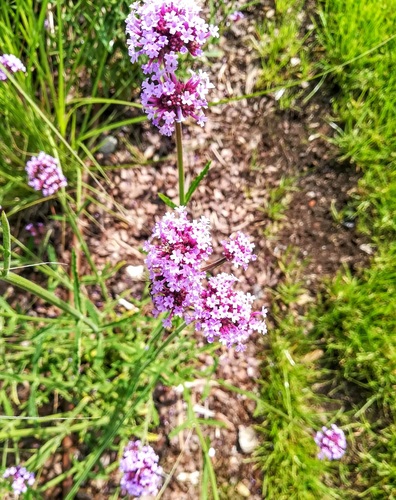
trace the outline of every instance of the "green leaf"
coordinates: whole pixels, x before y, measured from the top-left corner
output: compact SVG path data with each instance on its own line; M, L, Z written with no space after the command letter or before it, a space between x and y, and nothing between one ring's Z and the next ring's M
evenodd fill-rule
M171 208L177 208L177 205L169 198L165 195L161 193L158 193L159 198L168 206Z
M74 249L72 249L72 253L71 266L73 278L73 285L74 303L75 307L81 312L82 312L81 305L80 286L80 282L78 274L76 253Z
M85 317L82 313L47 290L36 284L20 276L13 273L8 273L7 276L1 276L0 279L10 284L18 287L42 299L74 317L76 319L81 321L91 328L96 333L99 331L98 326L92 322L89 318Z
M1 214L1 220L3 236L3 269L0 270L3 276L7 276L9 272L11 259L11 241L10 228L8 220L4 211L0 206Z
M209 170L212 161L208 161L204 168L200 173L192 182L185 197L185 204L187 204L193 194L199 185L202 180L207 174Z
M98 136L105 132L119 128L129 125L139 123L147 120L147 116L144 115L120 121L110 124L99 127L86 133L77 139L82 142L89 138Z

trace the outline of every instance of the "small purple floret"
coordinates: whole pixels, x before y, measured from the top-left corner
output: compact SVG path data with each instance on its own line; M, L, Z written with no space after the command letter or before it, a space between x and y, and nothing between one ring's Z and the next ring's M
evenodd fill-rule
M224 249L223 253L227 260L233 263L236 268L240 266L245 270L247 269L249 262L257 259L257 256L253 252L255 245L251 243L248 237L243 233L239 231L235 234L231 236L228 240L220 241Z
M10 54L4 54L0 56L0 62L9 72L14 73L18 71L26 72L26 68L21 61L21 60L14 55ZM7 76L4 72L0 66L0 81L4 81L7 80Z
M136 497L140 497L144 495L150 496L155 496L160 488L162 479L162 469L158 464L159 458L151 447L147 445L142 446L140 439L135 441L130 441L124 449L123 456L120 462L120 470L123 474L120 483L123 495L127 494Z
M26 171L28 175L28 185L39 191L41 190L44 196L49 196L57 192L62 187L67 186L67 181L60 167L57 159L41 151L37 157L32 157L26 164Z
M45 232L45 227L43 223L41 222L37 222L39 223L30 223L25 226L25 230L34 238L34 243L39 244L40 243L41 239Z
M3 475L3 478L10 478L13 480L12 485L15 495L19 495L27 491L27 485L32 486L35 481L35 477L34 473L29 472L26 468L19 466L13 466L6 469Z
M229 20L233 22L237 22L245 18L245 16L242 12L238 11L235 11L228 16Z
M341 458L344 454L346 450L347 445L345 435L343 431L334 424L332 424L330 429L322 426L322 431L318 431L314 439L320 450L318 454L318 458L321 459L337 460Z

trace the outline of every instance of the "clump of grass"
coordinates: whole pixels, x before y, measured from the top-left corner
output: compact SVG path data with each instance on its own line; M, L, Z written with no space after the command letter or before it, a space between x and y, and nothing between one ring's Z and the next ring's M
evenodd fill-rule
M303 82L309 77L312 67L309 51L309 45L307 41L314 29L313 24L307 23L305 2L301 0L277 0L273 9L265 10L265 17L256 27L256 37L253 45L262 61L262 71L257 83L258 87L270 88L285 85L289 82L297 80ZM281 108L290 108L298 94L295 89L281 89L277 95ZM308 24L308 30L305 29Z
M318 448L313 439L317 430L334 418L331 412L325 413L320 408L328 398L323 395L315 394L311 386L319 380L315 362L323 353L312 344L307 336L307 318L298 314L298 303L300 298L306 295L300 273L302 265L297 262L294 252L289 251L280 260L280 266L285 274L284 282L274 291L272 307L276 328L271 328L268 334L268 349L261 376L261 395L262 405L258 409L258 414L264 418L258 429L262 435L262 443L258 452L258 461L264 474L263 493L266 498L286 499L295 498L341 498L336 489L332 488L325 479L325 474L330 475L337 474L337 468L317 459ZM287 303L289 312L284 312Z
M396 310L393 298L395 291L396 180L395 155L396 78L393 68L395 5L391 0L379 5L374 1L326 0L320 13L320 42L327 52L320 62L320 72L329 73L338 90L333 102L334 120L338 122L338 134L333 141L339 146L341 160L349 159L362 170L363 174L349 208L358 218L360 230L370 236L375 254L368 269L354 275L346 268L327 286L322 298L300 316L296 311L298 300L298 283L293 285L293 268L285 267L286 280L274 294L283 311L277 319L278 329L268 331L271 338L269 357L273 363L264 366L262 398L287 413L288 407L295 418L290 422L279 414L265 410L263 430L267 444L261 448L259 461L265 472L264 488L268 498L311 498L311 494L320 498L393 498L395 494L395 441L396 403L394 392L396 381L396 345L394 337ZM316 423L320 415L340 421L347 432L348 451L339 465L313 463L311 471L319 481L313 485L308 469L309 444L303 431ZM315 353L321 353L311 370L302 362ZM320 476L329 490L321 491ZM278 430L285 428L290 432L281 434ZM307 448L299 447L299 443L307 443Z
M336 118L342 125L342 129L336 139L344 158L349 158L365 172L360 184L360 192L357 196L356 204L362 219L361 229L375 238L388 237L396 230L395 218L389 215L395 211L396 159L394 152L396 148L395 119L396 99L395 95L396 83L393 56L396 46L396 39L394 35L394 2L390 0L382 3L380 8L375 1L350 2L338 0L327 0L320 17L322 22L320 39L327 51L328 57L321 63L327 71L351 60L346 71L334 71L333 78L342 90L333 103Z
M353 441L359 456L344 471L350 494L360 492L360 497L381 498L393 498L395 494L395 442L396 400L394 396L396 356L395 327L396 308L394 300L396 277L396 246L394 242L396 234L396 161L394 153L396 142L396 80L393 61L395 47L394 26L395 21L394 2L390 0L379 5L374 0L350 2L343 0L326 0L321 13L321 42L328 53L323 63L326 70L335 69L333 78L341 90L333 104L335 116L342 128L335 139L343 159L348 158L364 172L351 204L359 219L359 229L372 238L375 254L368 268L355 277L346 268L327 288L327 295L314 316L314 334L325 346L324 365L335 379L332 390L344 399L350 419L358 423L360 431ZM347 71L336 71L337 66L348 62Z

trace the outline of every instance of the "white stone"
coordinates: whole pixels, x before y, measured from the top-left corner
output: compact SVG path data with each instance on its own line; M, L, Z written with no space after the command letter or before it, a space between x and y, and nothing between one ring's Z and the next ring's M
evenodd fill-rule
M259 443L255 430L251 427L246 427L242 425L238 427L238 439L239 445L243 453L249 454L253 452L257 447Z

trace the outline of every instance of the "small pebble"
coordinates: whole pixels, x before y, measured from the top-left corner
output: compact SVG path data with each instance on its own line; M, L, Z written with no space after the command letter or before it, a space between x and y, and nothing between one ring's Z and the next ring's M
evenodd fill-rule
M113 136L110 135L105 137L100 146L98 150L101 153L106 154L110 154L114 152L117 146L118 142L118 140Z
M238 494L245 498L249 498L251 495L250 491L244 483L240 482L239 482L236 487L236 490Z
M255 430L251 427L246 427L242 425L238 429L238 439L239 445L243 453L249 454L253 452L257 447L259 443Z

